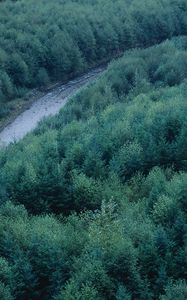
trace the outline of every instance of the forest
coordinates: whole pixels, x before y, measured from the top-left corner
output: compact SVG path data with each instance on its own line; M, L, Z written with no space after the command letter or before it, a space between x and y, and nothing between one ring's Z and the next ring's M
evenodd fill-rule
M55 0L51 1L47 0L26 0L12 1L8 0L0 2L0 117L0 121L10 115L23 98L27 101L33 88L39 88L47 86L52 82L65 81L100 63L120 55L126 50L131 48L151 46L173 36L183 35L187 34L187 22L186 18L187 4L185 0L140 0L115 0Z
M187 136L187 1L167 0L150 1L146 0L100 0L70 0L39 0L35 6L33 0L3 1L0 5L1 26L0 44L2 107L7 107L15 97L20 97L29 89L58 80L66 80L110 58L111 62L101 77L84 88L68 102L58 115L42 120L36 129L20 141L0 150L0 299L7 300L187 300L187 292ZM13 94L7 94L7 83ZM121 57L112 61L119 53ZM19 64L27 71L18 68Z

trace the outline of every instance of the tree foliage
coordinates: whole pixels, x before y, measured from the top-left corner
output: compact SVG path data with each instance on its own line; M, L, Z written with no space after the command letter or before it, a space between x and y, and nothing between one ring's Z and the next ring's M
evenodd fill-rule
M141 1L141 6L139 0L120 0L114 1L110 0L94 1L55 0L51 2L49 1L19 0L17 1L2 1L0 5L0 92L1 118L8 113L8 105L3 106L3 101L7 102L12 99L22 97L27 93L29 89L47 85L51 82L59 80L67 80L86 70L90 67L94 66L120 54L125 50L136 47L143 47L153 45L173 36L184 35L187 33L187 22L186 24L187 10L185 0L176 1L176 0L155 1L145 0ZM173 70L167 80L172 83L179 76Z
M186 259L187 239L186 211L187 193L186 183L187 179L187 107L186 103L187 91L187 37L178 37L143 50L137 49L126 51L123 57L111 63L106 71L99 79L72 98L58 115L42 121L35 131L21 141L0 150L0 298L5 300L52 300L96 300L169 300L176 299L183 300L187 298L186 277L187 263ZM32 6L34 0L29 0L26 5L23 1L1 3L3 19L6 20L6 9L9 8L11 15L24 10L25 14L12 23L16 29L8 30L2 43L7 49L0 51L0 59L4 68L0 74L0 82L5 82L3 90L9 91L10 99L16 84L17 88L31 87L33 73L37 75L41 85L56 77L78 72L76 66L88 66L105 57L107 51L114 54L117 48L121 49L151 45L179 33L185 33L186 20L185 15L187 7L185 1L115 1L93 1L89 0L48 2L44 0ZM25 20L26 40L21 29L29 6L31 10L37 25L31 28ZM18 40L16 46L22 51L13 53L7 59L8 47L12 47L15 36ZM110 14L115 11L115 16L111 24L107 21ZM39 21L38 17L45 3L46 7ZM59 5L65 7L60 19ZM102 3L103 7L101 14L97 10ZM57 13L56 23L51 21ZM48 10L52 13L46 20ZM32 43L28 32L34 37ZM48 28L46 39L46 31L40 28ZM10 46L5 41L9 37ZM72 64L73 58L77 65ZM6 26L4 20L1 26ZM67 39L67 45L62 43ZM126 19L126 12L130 13ZM124 10L119 9L123 5Z

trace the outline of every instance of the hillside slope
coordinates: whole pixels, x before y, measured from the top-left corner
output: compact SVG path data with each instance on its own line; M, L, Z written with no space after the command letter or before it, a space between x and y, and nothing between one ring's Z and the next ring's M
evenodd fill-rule
M177 35L183 35L187 33L187 5L185 0L159 0L155 1L145 0L131 0L102 0L98 1L86 0L59 0L47 1L24 0L12 1L0 1L0 119L4 120L24 103L14 99L23 98L31 89L48 85L52 82L65 81L102 62L111 59L125 50L137 47L147 47Z
M8 300L13 299L98 300L102 299L153 300L185 300L187 296L186 273L186 245L187 163L187 37L181 37L144 50L133 50L125 53L124 57L112 63L100 79L73 98L58 115L43 121L37 129L17 144L10 146L0 153L0 197L1 201L0 214L0 252L1 256L0 287L1 298Z

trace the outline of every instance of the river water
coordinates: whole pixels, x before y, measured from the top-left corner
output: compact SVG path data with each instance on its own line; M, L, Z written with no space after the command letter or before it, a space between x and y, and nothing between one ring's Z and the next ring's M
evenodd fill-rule
M6 146L12 142L16 142L23 138L26 134L35 129L39 121L48 116L57 114L62 107L64 106L68 99L77 93L81 88L85 86L89 83L93 81L101 75L105 68L101 67L92 70L85 74L53 89L37 100L31 105L31 107L22 113L11 123L0 132L0 146Z

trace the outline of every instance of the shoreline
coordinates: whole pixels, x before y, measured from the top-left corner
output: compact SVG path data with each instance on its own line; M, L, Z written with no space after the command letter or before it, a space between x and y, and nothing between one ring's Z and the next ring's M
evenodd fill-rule
M57 114L60 110L66 103L68 99L75 95L80 89L86 86L91 82L95 80L103 73L106 68L106 63L104 67L104 65L97 68L94 68L90 71L69 81L65 84L58 83L52 86L47 88L47 92L38 92L38 95L33 96L19 111L19 113L15 114L14 117L10 118L6 125L0 132L0 145L3 147L8 145L11 143L16 142L23 138L27 134L36 128L37 124L44 118L53 115Z

